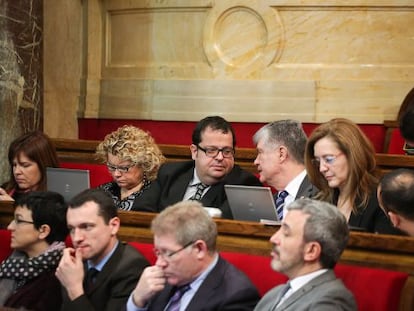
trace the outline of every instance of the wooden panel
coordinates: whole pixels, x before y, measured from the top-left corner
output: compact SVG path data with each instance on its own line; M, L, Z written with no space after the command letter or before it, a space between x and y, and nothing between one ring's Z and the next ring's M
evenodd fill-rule
M100 141L95 140L79 140L54 138L52 140L56 147L60 161L66 162L87 163L99 163L95 156L95 150ZM377 165L379 170L383 173L396 168L402 167L414 169L414 156L400 155L395 155L379 153L376 156ZM191 159L191 156L189 146L179 145L158 144L161 150L168 161L178 161ZM253 163L257 153L255 149L251 148L236 148L235 163L239 165L243 168L253 173L257 173L256 168Z

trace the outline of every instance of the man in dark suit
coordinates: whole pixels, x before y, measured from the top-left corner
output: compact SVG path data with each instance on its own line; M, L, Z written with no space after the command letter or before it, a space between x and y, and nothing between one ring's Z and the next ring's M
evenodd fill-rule
M404 150L405 150L407 154L413 155L414 153L414 89L410 92L411 96L410 98L411 102L409 105L410 105L406 112L402 115L400 120L399 121L399 127L402 135L406 142L404 146Z
M130 296L127 306L127 311L144 310L184 310L188 311L217 310L252 310L260 298L257 290L245 274L219 256L216 249L217 228L215 223L198 202L189 200L180 202L165 209L153 221L151 227L154 237L154 244L157 260L154 266L145 269L135 289Z
M379 204L383 211L389 218L394 227L414 237L414 170L401 168L391 171L383 176L378 187L377 195Z
M55 274L63 286L63 301L62 310L67 311L108 310L106 311L118 310L124 306L142 271L149 264L146 259L131 246L123 244L116 238L120 225L120 220L117 216L117 208L110 197L100 189L87 189L76 196L70 201L66 217L69 230L74 248L66 248Z
M289 280L287 284L280 285L269 291L259 302L254 310L261 311L273 310L278 311L309 311L332 310L357 311L357 306L353 295L335 275L333 269L343 251L346 246L349 236L349 231L347 221L337 207L325 202L305 198L296 200L287 206L287 211L279 230L271 237L270 241L273 245L271 266L275 271L280 272L288 276Z
M203 119L197 123L192 135L191 155L193 161L172 163L167 163L161 166L156 179L148 190L141 196L139 209L160 211L169 206L182 200L195 199L200 201L205 207L215 207L221 209L223 218L232 218L224 189L224 184L236 184L261 186L260 181L252 174L243 170L238 166L234 164L234 158L236 139L234 131L230 123L218 116L211 116Z
M280 193L285 192L284 201L284 207L296 199L304 197L313 197L319 190L309 181L304 164L304 155L307 138L300 122L293 120L281 120L274 122L268 123L257 131L252 138L258 151L258 154L254 162L260 175L260 181L271 186ZM285 210L282 208L281 219Z

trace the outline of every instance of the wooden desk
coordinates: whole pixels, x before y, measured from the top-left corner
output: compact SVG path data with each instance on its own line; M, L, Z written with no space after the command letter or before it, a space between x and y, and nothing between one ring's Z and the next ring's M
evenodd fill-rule
M398 236L381 235L358 232L351 232L349 242L346 249L341 257L340 262L348 264L362 266L381 268L405 272L411 274L403 291L402 304L400 310L409 311L414 310L414 238ZM217 243L219 250L228 251L233 251L266 256L270 255L270 247L269 238L279 227L262 225L261 223L216 219L219 234ZM136 241L152 243L152 234L150 230L150 224L155 214L139 212L128 212L120 211L121 227L119 234L120 239L126 241ZM0 202L0 228L6 227L13 217L13 211L12 202Z

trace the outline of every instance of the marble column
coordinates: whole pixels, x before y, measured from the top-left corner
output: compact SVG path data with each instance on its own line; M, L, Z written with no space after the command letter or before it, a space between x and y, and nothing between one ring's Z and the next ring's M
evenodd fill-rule
M43 19L42 15L43 5L42 0L0 0L0 146L0 183L5 182L9 175L9 168L7 162L7 152L9 143L15 138L23 133L37 129L42 129L43 120L42 95L42 37Z

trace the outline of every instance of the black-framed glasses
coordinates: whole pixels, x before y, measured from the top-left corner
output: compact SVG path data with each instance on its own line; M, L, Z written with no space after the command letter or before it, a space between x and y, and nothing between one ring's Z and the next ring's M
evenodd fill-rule
M207 157L214 158L221 152L224 158L230 158L234 156L235 152L234 148L228 147L221 148L213 147L206 147L204 148L198 145L197 144L197 148L201 150L205 153Z
M34 222L33 221L29 221L17 218L15 218L12 220L16 225L25 224L34 224Z
M330 166L334 164L334 163L338 157L339 156L343 154L341 153L340 153L336 155L326 155L319 158L313 158L311 161L314 166L319 167L322 161L325 165Z
M414 146L410 145L405 142L403 148L403 149L407 155L414 155Z
M172 258L171 257L182 251L188 247L195 243L195 241L191 241L179 249L175 251L161 251L155 248L155 249L153 250L156 257L161 257L165 260L168 261Z
M134 167L137 164L135 163L131 163L133 164L123 166L119 166L113 165L107 162L106 165L109 171L111 172L115 172L116 170L121 173L126 173L128 172L130 168Z

